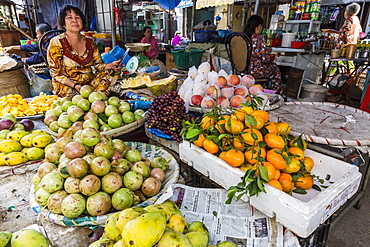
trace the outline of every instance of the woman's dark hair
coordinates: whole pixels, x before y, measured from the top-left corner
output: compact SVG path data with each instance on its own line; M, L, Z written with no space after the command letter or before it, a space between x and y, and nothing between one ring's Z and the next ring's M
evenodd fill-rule
M41 23L37 25L36 26L36 30L37 30L42 34L43 34L48 31L53 29L51 27L49 24L45 23Z
M250 38L255 32L255 28L261 25L263 25L263 21L262 17L261 17L257 15L253 15L248 19L247 23L244 28L243 32Z
M86 26L86 22L85 17L81 10L77 7L70 5L65 5L61 10L59 16L59 24L61 28L65 29L65 18L70 11L72 11L77 15L81 17L83 26L84 27Z
M151 29L151 27L149 26L145 26L143 29L144 34L145 33L147 29Z

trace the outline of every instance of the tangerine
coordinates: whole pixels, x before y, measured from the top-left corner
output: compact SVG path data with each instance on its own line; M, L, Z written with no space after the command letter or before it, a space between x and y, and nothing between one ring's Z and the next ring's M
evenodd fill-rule
M245 152L245 157L248 163L253 164L255 164L259 161L257 160L258 154L258 148L257 146L249 149ZM262 147L260 147L260 152L259 157L263 158L264 160L266 157L266 149Z
M239 136L235 136L232 143L235 149L241 149L245 148L245 145L241 137Z
M207 129L211 126L214 126L215 122L214 124L215 120L209 116L204 116L202 120L200 125L203 129Z
M271 163L267 162L262 162L264 167L265 167L268 173L268 181L272 181L270 180L274 179L276 173L276 169Z
M270 121L271 122L267 122L267 123L264 127L266 128L269 133L278 134L279 131L278 126L276 122Z
M252 107L248 106L243 106L240 110L246 113L247 114L251 114L255 111L254 110Z
M276 169L276 172L274 178L276 180L278 180L280 176L280 170Z
M273 179L269 181L268 184L276 188L277 189L281 190L282 192L282 189L283 191L282 186L278 180L274 179Z
M301 160L305 159L304 158L304 151L301 149L297 147L289 147L288 150L289 153L294 155L296 159Z
M286 162L283 156L283 155L287 156L286 152L280 153L282 152L278 149L272 149L267 152L266 157L267 161L271 163L275 168L280 170L285 168L286 166Z
M289 164L287 164L287 166L283 169L282 170L283 172L288 173L295 173L299 171L301 167L300 162L299 160L295 158L291 158Z
M256 129L247 129L243 130L244 134L241 135L244 140L245 143L252 146L257 146L259 142L263 140L263 137L260 131Z
M297 179L294 184L296 188L300 188L306 190L311 189L314 183L313 179L311 175L306 173L299 177Z
M310 157L306 157L308 156L304 157L303 162L305 169L307 172L311 172L311 171L314 166L314 160Z
M229 149L231 150L226 151L226 153L224 157L224 159L229 165L233 167L237 167L241 166L244 162L245 160L243 152L239 150L233 149Z
M219 147L211 140L205 139L203 142L203 146L207 152L212 153L210 154L214 154L218 152L219 151Z
M285 146L285 142L282 136L273 133L269 133L264 136L264 140L268 147L272 148L272 149L276 148L277 149L283 149Z
M303 151L307 149L307 141L300 137L296 137L292 139L289 142L289 146L292 147L297 147L302 149ZM301 139L303 147L299 147L299 140L297 139Z
M225 124L225 127L226 131L227 131L234 134L240 133L244 128L244 124L241 121L233 119L229 119Z
M199 134L198 138L197 140L193 142L196 146L201 147L203 147L203 143L206 138L205 137L203 134Z
M253 122L248 121L246 117L245 120L246 118L245 122L245 125L249 128L254 128L259 130L259 129L263 128L265 123L263 117L258 115L254 116L252 116L255 121L255 123Z
M258 116L256 115L260 116L264 119L264 123L267 123L269 119L269 116L267 112L263 110L257 110L255 111L250 115L254 116Z
M215 128L221 133L219 134L224 134L226 132L225 129L226 120L222 119L220 120L216 123Z
M220 159L224 160L226 153L226 151L222 151L219 156Z
M281 173L279 178L278 180L280 183L284 192L289 193L294 190L294 184L293 179L291 175L287 173Z
M279 135L280 134L289 134L291 129L289 124L285 122L278 122Z
M237 109L231 116L232 119L234 119L238 120L242 122L246 121L245 120L246 113L243 111L239 109Z

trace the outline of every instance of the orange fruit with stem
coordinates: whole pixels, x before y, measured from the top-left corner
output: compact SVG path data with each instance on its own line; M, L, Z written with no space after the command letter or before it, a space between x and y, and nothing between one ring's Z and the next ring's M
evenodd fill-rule
M297 147L289 147L288 149L288 153L292 154L294 157L295 158L299 160L303 160L304 158L304 151L301 149Z
M308 156L304 157L303 162L305 169L307 172L311 172L311 171L314 166L314 160L310 157L306 157Z
M264 140L267 146L273 149L274 148L278 149L282 149L286 146L285 141L282 136L273 133L269 133L264 136Z
M249 170L250 169L254 169L253 165L251 164L250 164L246 163L248 164L243 164L238 168L245 172Z
M245 147L245 145L242 138L239 136L235 136L233 139L232 143L234 148L237 149L244 149Z
M239 109L236 109L232 115L231 113L231 118L237 120L241 121L242 122L246 121L245 120L246 113L243 111Z
M278 180L280 183L284 192L289 193L294 190L294 184L293 179L291 175L287 173L281 173L279 178Z
M252 146L257 146L259 142L263 140L263 137L260 131L256 129L244 129L243 132L245 132L241 135L244 140L245 143Z
M289 124L285 122L278 122L279 135L280 134L287 134L285 135L289 134L291 129Z
M268 181L272 181L270 180L274 179L276 173L276 169L271 163L267 162L262 162L263 165L266 169L268 173Z
M244 125L241 121L233 119L230 119L226 121L225 126L226 131L231 132L229 133L236 134L242 132L243 128L244 130Z
M307 141L305 140L300 136L301 137L296 137L290 140L289 139L288 145L289 143L289 147L298 147L302 149L303 151L307 149ZM302 144L302 148L300 147L299 146L299 141L303 142L300 144Z
M282 169L283 172L288 173L295 173L299 171L301 167L301 163L298 159L294 158L290 158L290 161L284 169Z
M246 113L247 114L251 114L255 111L254 110L252 107L248 106L243 106L240 110Z
M226 151L222 151L219 156L220 159L224 160L225 159Z
M245 122L246 127L251 128L258 129L258 130L264 127L265 123L263 117L258 115L254 116L250 116L253 118L251 119L247 117L246 115Z
M239 150L233 149L229 149L231 150L226 151L226 153L224 157L225 162L229 164L229 165L233 167L237 167L241 166L244 162L245 160L243 152Z
M201 147L203 147L203 143L206 138L205 137L203 134L199 134L198 138L197 140L193 142L196 146Z
M309 174L305 173L298 177L294 184L296 188L300 188L306 190L311 189L314 183L312 176Z
M267 130L269 133L278 134L279 131L277 123L272 121L268 121L270 122L267 122L265 126L264 126Z
M258 116L256 115L260 116L264 119L264 123L267 123L269 119L269 116L267 112L263 110L257 110L255 111L250 115L254 116Z
M211 126L214 126L215 122L215 120L209 116L204 116L202 120L200 125L203 129L207 129Z
M260 153L259 155L258 152L258 146L250 148L245 152L245 157L248 163L252 164L256 164L258 161L257 159L258 155L260 156L258 157L265 159L266 157L266 149L264 147L260 147Z
M282 192L282 189L283 191L282 186L278 180L274 179L273 179L269 181L268 184L276 188L277 189L281 190Z
M227 131L225 131L226 120L222 119L220 120L215 124L215 128L221 133L219 134L223 134Z
M282 151L278 149L272 149L268 151L266 155L266 160L272 164L275 168L280 170L285 168L287 164L286 163L285 159L284 159L283 155L287 156L287 153Z
M208 152L212 154L214 154L218 152L219 151L219 147L211 140L205 139L203 142L203 148Z

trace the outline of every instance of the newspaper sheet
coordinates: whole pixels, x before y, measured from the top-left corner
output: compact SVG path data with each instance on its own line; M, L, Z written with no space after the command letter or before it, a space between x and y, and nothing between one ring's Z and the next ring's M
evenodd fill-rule
M248 203L241 200L237 201L235 200L230 204L225 204L227 197L227 191L223 189L195 188L180 184L174 184L158 199L156 203L161 203L168 199L176 203L179 207L184 216L188 222L201 221L207 226L210 234L209 244L217 245L219 242L227 240L235 243L240 247L259 247L263 246L280 247L284 247L283 230L283 226L254 208Z

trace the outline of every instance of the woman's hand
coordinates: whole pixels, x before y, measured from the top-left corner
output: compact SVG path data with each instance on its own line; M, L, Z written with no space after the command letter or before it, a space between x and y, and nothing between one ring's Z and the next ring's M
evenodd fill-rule
M116 61L115 61L106 65L105 69L107 70L112 69L116 71L120 69L120 67L121 59Z
M77 84L76 83L74 87L76 91L80 92L80 90L82 86L82 85Z

